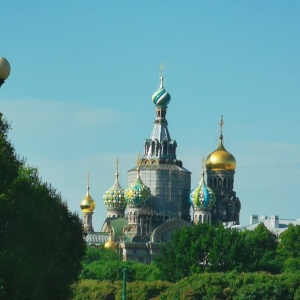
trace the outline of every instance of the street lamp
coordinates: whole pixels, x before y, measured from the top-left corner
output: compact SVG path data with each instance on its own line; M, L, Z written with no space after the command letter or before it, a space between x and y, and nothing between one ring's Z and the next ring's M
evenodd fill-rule
M8 77L10 73L10 66L9 62L5 59L6 58L0 57L0 88L1 86Z

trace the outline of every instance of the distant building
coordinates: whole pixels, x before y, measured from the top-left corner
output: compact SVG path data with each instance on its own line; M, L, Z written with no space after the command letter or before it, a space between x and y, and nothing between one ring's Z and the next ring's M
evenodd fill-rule
M87 194L81 203L83 218L83 225L87 233L86 240L88 244L99 245L103 244L107 247L116 248L123 256L123 260L134 260L146 263L151 262L153 258L159 251L162 243L169 241L172 233L175 229L198 223L224 223L232 225L238 225L241 206L239 199L233 189L236 164L235 157L225 149L223 142L223 118L221 116L219 144L216 150L211 153L206 159L205 164L207 172L207 185L205 181L204 163L199 185L191 191L191 172L184 168L182 161L177 159L177 143L170 135L166 118L167 107L172 97L164 88L164 77L161 73L159 89L153 94L152 99L156 109L156 117L150 138L144 140L144 155L138 158L136 166L128 171L128 186L124 190L120 185L118 180L119 174L117 161L115 184L104 194L103 198L107 211L107 217L99 233L95 232L92 225L92 217L95 206L95 202L89 194L89 184Z
M250 218L250 224L246 226L242 226L243 229L253 230L259 225L257 224L263 223L269 231L279 236L283 231L287 229L290 224L296 225L300 225L300 219L280 219L278 215L272 215L269 217L265 215L258 217L258 215L251 215Z

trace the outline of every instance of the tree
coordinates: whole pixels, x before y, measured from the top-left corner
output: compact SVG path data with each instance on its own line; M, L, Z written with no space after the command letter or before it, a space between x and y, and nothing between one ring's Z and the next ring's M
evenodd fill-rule
M199 224L194 226L189 226L174 232L170 242L163 246L161 253L156 259L156 263L162 274L162 279L173 281L177 281L192 274L207 272L225 272L234 270L247 272L266 271L277 274L280 270L280 263L276 256L277 237L266 228L263 224L259 224L254 231L239 231L235 229L225 228L221 225L217 227L206 224Z
M239 270L243 269L244 256L245 248L245 244L241 232L236 229L226 228L220 226L216 229L213 244L208 256L209 260L210 272L225 272L230 271L235 269Z
M300 225L296 225L290 224L287 229L283 232L281 233L280 238L279 236L280 240L278 247L278 254L284 264L284 270L288 272L299 272L300 262Z
M26 166L24 162L17 158L13 148L7 138L8 124L1 119L0 152L6 154L5 159L0 158L1 163L5 171L3 175L6 179L1 178L0 213L0 299L67 299L70 295L70 284L76 280L81 269L81 261L84 255L86 246L83 237L82 225L78 216L70 212L55 189L40 179L37 169Z
M281 268L280 262L277 258L276 252L278 241L277 236L268 230L263 223L260 223L253 231L247 230L243 232L244 236L245 243L244 262L243 261L244 266L243 270L250 272L265 271L273 273L279 273Z
M209 267L209 262L208 257L213 244L213 240L215 236L215 229L211 225L205 224L200 224L193 226L188 226L174 232L170 242L163 246L160 255L154 260L162 273L162 279L172 281L176 281L191 274L206 271Z

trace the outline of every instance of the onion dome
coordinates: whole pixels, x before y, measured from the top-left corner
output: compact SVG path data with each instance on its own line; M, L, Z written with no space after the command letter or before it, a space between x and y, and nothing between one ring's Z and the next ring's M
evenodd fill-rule
M128 205L133 206L138 206L140 207L146 205L152 196L151 193L150 189L143 183L140 177L140 165L141 161L142 160L138 159L137 176L136 180L125 190L125 199Z
M206 169L209 170L229 170L234 171L236 167L236 161L233 155L226 150L223 144L223 141L222 128L224 124L223 120L223 116L221 116L221 123L220 121L221 133L219 139L219 144L216 150L209 155L206 160Z
M215 194L212 189L207 186L205 182L204 175L204 169L201 174L202 174L201 179L199 184L196 188L192 190L190 194L190 198L191 202L194 207L194 208L203 209L211 209L215 203ZM203 166L204 164L204 158L203 160Z
M167 106L170 102L171 98L170 94L166 91L163 85L164 78L163 75L163 65L161 68L160 85L159 89L153 94L152 99L153 103L157 106Z
M111 249L115 250L116 249L116 245L114 241L110 238L104 245L104 248L107 249Z
M94 201L90 195L89 191L90 189L89 183L89 179L88 178L87 193L84 199L81 201L80 206L82 210L82 212L93 212L96 206L96 202Z
M112 187L108 190L107 190L103 196L103 201L107 208L116 208L121 207L119 208L124 208L126 207L126 203L124 195L124 190L119 183L118 179L119 175L118 170L118 159L116 163L117 164L117 168L115 176L116 176L116 178L115 182Z

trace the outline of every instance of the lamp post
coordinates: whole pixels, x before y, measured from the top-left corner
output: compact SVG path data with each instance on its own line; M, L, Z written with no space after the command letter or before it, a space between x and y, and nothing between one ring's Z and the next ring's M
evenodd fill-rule
M125 300L127 299L126 294L126 268L124 268L123 271L123 275L122 290L122 298L120 299Z
M9 62L5 59L6 58L0 57L0 88L1 86L5 81L8 77L10 73L10 66Z

